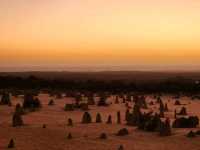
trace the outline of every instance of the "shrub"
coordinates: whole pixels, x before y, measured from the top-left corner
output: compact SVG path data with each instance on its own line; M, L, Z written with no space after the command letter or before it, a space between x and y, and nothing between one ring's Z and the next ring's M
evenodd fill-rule
M117 136L125 136L129 134L128 130L125 128L121 129L120 129L117 134Z
M28 109L32 111L34 111L36 109L41 107L41 104L39 99L37 98L33 98L35 97L31 94L26 94L24 97L23 107L24 109Z
M73 111L74 109L74 105L72 104L66 104L64 110L67 111Z
M131 115L130 114L127 122L127 125L136 126L138 126L142 116L142 114L140 110L140 107L137 103L134 105L133 112Z
M161 122L160 125L160 136L170 136L171 135L171 131L170 120L168 119L167 118L165 122Z
M108 106L108 104L106 102L106 98L107 97L103 96L99 98L101 99L98 101L98 106Z
M9 93L3 93L0 103L0 105L11 105L11 102Z
M172 127L175 128L196 128L199 123L199 118L196 116L191 116L188 118L183 118L185 117L178 118L174 121Z
M143 126L143 127L142 129L146 131L153 132L159 131L161 120L158 115L159 114L156 114L153 116L146 115L146 117L144 114L143 118L145 118L141 121L140 126L144 125Z
M192 131L191 131L186 135L189 139L190 138L196 137L196 134Z
M89 110L88 104L85 103L81 103L80 106L81 110L85 111Z
M197 132L196 130L196 135L200 135L200 130L198 130Z
M107 135L105 133L101 133L100 138L101 139L107 139Z
M88 105L95 105L95 101L93 96L89 96L91 97L88 97Z

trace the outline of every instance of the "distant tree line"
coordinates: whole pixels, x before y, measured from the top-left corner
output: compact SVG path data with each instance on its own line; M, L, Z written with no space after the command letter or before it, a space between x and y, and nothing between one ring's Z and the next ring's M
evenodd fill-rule
M138 83L138 82L122 80L113 80L109 81L99 80L95 80L95 79L83 81L84 80L75 80L57 79L53 80L35 77L36 76L30 76L25 78L14 76L0 76L0 89L19 89L24 90L22 89L29 90L27 89L36 90L46 89L55 90L75 90L96 91L100 91L121 92L128 92L132 91L145 92L149 92L153 93L156 92L175 93L179 92L190 93L199 93L200 89L200 84L197 82L191 79L187 79L180 77L176 77L160 81L160 82L149 81Z

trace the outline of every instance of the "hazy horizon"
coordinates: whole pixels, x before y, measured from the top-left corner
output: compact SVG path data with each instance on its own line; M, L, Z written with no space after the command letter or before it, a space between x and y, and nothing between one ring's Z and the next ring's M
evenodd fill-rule
M185 65L181 66L163 66L141 65L121 65L117 66L107 65L44 65L36 66L26 65L23 65L19 66L0 66L0 72L30 72L34 71L45 72L60 72L64 71L69 72L92 72L111 71L150 71L154 72L158 71L167 72L200 72L199 66L198 65L194 66L189 66Z

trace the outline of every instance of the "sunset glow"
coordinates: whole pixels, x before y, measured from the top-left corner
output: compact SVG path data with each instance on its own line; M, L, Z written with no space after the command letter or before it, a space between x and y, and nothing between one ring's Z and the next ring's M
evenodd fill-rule
M119 66L118 70L123 69L123 65L130 66L125 69L141 69L135 65L142 66L147 69L160 69L160 66L168 67L168 69L175 69L177 65L184 69L192 69L197 70L200 65L200 1L190 0L142 0L138 1L134 0L56 0L0 0L0 60L0 68L10 67L19 68L25 66L31 70L31 66L43 66L45 71L45 66L52 70L56 69L60 65L75 66L80 65L93 67L103 65L112 67L113 66ZM65 70L65 67L60 68Z

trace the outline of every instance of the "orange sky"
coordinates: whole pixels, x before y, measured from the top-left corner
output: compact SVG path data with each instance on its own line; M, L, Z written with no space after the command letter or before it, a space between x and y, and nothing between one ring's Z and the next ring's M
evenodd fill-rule
M108 66L119 66L119 71L124 65L128 65L130 69L135 69L130 66L147 66L144 68L153 69L160 68L160 66L167 67L173 66L173 69L177 67L198 69L200 65L200 1L196 0L109 0L30 0L0 0L0 59L0 68L12 67L19 68L25 65L30 71L32 66L47 66L53 70L59 65L77 66L81 64L86 66L91 65L95 68L95 66L103 65Z

